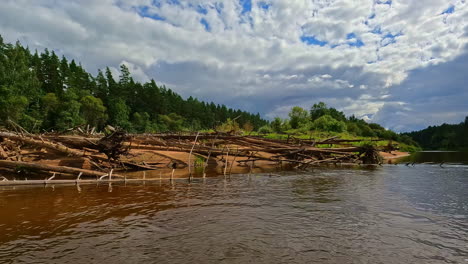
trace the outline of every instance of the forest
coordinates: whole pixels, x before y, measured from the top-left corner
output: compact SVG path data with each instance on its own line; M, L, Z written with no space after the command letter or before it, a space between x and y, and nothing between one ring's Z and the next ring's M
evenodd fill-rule
M439 126L429 126L428 128L418 131L403 134L410 137L417 142L418 142L421 147L426 150L468 150L468 115L464 121L458 124L443 124Z
M100 130L107 125L121 128L129 132L155 132L212 129L229 119L235 119L239 125L255 129L269 123L258 115L232 109L220 104L202 102L192 97L185 99L170 89L156 84L154 80L143 84L135 81L125 65L120 66L120 76L116 79L109 68L98 72L96 76L92 76L78 63L73 60L69 61L65 57L59 58L54 51L45 50L41 53L31 51L18 42L14 45L5 43L0 35L0 126L6 126L10 122L15 122L30 132L60 131L87 124Z

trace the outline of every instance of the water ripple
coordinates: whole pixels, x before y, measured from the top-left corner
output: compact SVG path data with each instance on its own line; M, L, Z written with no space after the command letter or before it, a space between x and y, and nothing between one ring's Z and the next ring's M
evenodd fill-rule
M75 187L35 188L19 188L15 190L0 190L0 263L188 263L451 263L467 263L468 246L468 209L466 205L468 178L465 171L458 167L449 172L434 166L422 166L418 170L396 166L388 166L375 170L337 170L315 169L303 174L288 173L275 177L237 175L227 180L223 178L210 178L192 183L161 183L142 185L113 185L110 193L107 185L84 185L79 193Z

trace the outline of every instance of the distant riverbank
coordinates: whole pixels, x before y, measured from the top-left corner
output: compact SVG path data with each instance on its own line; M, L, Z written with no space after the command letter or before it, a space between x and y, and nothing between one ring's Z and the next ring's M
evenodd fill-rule
M441 164L445 163L462 164L468 164L468 151L422 151L420 152L416 152L406 157L404 157L398 162L425 163L436 163Z

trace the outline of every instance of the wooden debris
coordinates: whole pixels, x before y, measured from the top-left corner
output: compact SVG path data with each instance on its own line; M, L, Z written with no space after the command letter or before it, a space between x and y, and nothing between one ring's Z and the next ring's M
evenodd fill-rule
M96 147L100 152L105 154L108 158L110 160L118 161L120 158L120 156L128 153L130 145L124 145L125 142L130 140L130 138L124 131L118 130L102 138L97 142Z
M295 167L302 169L323 164L380 164L381 160L376 148L367 146L359 147L348 145L359 141L353 140L342 140L336 137L332 137L324 140L300 139L290 136L282 140L274 139L267 139L256 136L241 136L218 133L212 134L207 133L187 134L152 134L130 135L113 128L108 128L108 135L99 137L93 128L81 126L73 130L79 135L59 135L55 134L35 135L16 127L17 133L0 131L0 167L13 168L20 166L44 172L55 172L73 174L77 174L81 172L83 176L102 176L110 169L115 169L117 173L125 169L151 170L168 168L174 170L188 167L190 177L192 177L193 156L197 156L204 160L203 169L203 176L209 161L213 166L218 166L225 175L230 174L234 166L254 166L254 162L267 164L291 164ZM64 159L71 157L87 160L87 168L91 167L95 170L63 166L55 166L45 163L40 159L49 155L55 155L53 159L59 159L62 154ZM47 151L37 151L38 147ZM326 145L330 146L326 148L317 147Z
M82 175L99 177L104 175L103 172L94 171L90 170L69 167L63 166L54 166L43 164L29 162L13 161L0 160L0 166L12 168L21 168L19 167L28 168L34 170L46 172L57 172L78 175L76 174L82 173Z

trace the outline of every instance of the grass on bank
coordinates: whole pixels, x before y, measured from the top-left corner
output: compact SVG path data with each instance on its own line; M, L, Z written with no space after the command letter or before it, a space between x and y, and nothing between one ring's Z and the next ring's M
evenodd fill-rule
M380 140L376 137L370 137L356 136L351 134L347 132L333 132L315 131L311 131L307 133L299 133L296 131L288 131L285 133L266 133L252 132L248 135L261 136L268 139L274 139L285 140L292 136L299 139L308 140L314 140L319 141L327 139L332 137L336 137L340 139L351 140L360 140L360 142L353 142L348 144L353 146L372 145L376 147L384 147L390 144L396 145L399 150L405 152L410 152L410 153L419 151L423 150L420 147L399 142L391 140ZM323 148L333 147L335 145L327 144L316 145ZM380 141L373 141L378 140Z

